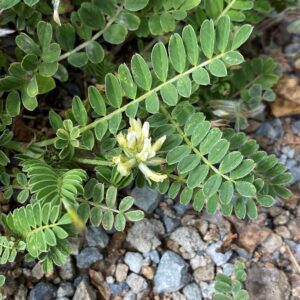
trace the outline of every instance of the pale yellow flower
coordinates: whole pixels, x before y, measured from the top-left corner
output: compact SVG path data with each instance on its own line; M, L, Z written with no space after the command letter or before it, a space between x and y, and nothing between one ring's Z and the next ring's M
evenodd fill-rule
M167 178L167 175L161 174L150 169L149 166L157 166L165 163L165 159L158 157L156 157L156 153L160 150L167 136L163 136L157 140L154 144L151 143L151 139L149 136L149 131L150 127L148 121L142 124L140 120L136 120L131 118L129 121L130 125L126 136L122 133L117 134L117 141L120 147L123 151L123 154L113 157L113 163L115 163L119 172L122 176L128 176L131 172L132 168L137 167L145 176L148 181L162 182L163 180Z

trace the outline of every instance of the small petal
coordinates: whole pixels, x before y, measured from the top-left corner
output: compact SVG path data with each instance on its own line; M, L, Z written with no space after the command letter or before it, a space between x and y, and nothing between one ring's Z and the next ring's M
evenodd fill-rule
M139 141L142 137L142 127L141 122L138 118L138 120L136 120L132 118L129 120L131 127L131 131L135 132L137 139L138 143Z
M143 125L142 130L144 138L149 138L149 132L150 126L148 122L145 122Z
M144 143L142 151L136 155L138 160L145 162L145 161L149 159L152 153L151 140L151 138L146 138L145 140L144 138ZM154 154L155 156L155 153Z
M166 161L166 160L162 158L156 157L152 158L152 159L147 161L146 164L149 166L156 166L161 165L167 162Z
M163 174L161 174L152 170L146 165L142 163L141 162L138 166L140 170L145 176L147 180L149 179L155 182L163 182L167 177L167 175Z
M125 148L128 146L127 143L127 141L122 132L120 132L117 136L117 141L120 146L120 147Z
M134 132L128 132L127 137L127 142L128 148L132 149L136 146L137 138L136 133Z
M152 149L156 152L160 150L162 146L166 139L166 136L165 135L161 137L153 144Z

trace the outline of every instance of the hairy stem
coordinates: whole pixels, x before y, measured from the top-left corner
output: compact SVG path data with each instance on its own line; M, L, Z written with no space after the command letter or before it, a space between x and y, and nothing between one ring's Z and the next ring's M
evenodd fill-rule
M170 122L176 129L179 134L180 134L187 145L191 148L194 153L198 155L205 164L213 171L217 174L224 178L225 180L230 181L234 183L235 181L221 172L209 162L205 156L192 144L190 140L183 131L173 118L171 116L167 110L162 104L160 107L160 108L163 114L165 114L167 118Z
M81 158L76 157L72 159L74 161L79 163L92 165L101 166L113 166L113 163L111 162L98 159L95 159Z
M90 43L93 41L94 41L101 37L110 27L116 19L120 13L123 9L123 5L121 5L117 10L114 16L111 18L103 29L97 33L89 40L79 45L70 51L65 53L59 57L58 61L61 61L67 58L71 55L83 49Z
M123 106L115 110L109 114L101 118L97 119L91 123L87 125L80 128L80 132L82 133L88 130L94 129L97 125L104 122L110 120L114 116L121 113L125 112L128 107L138 104L143 101L149 96L153 93L158 92L165 86L171 83L175 82L182 77L189 75L199 68L202 68L208 65L213 61L221 58L227 54L227 52L225 52L205 61L198 65L193 67L182 73L175 76L164 82L147 92ZM33 145L41 147L44 147L55 143L58 137L35 143Z
M216 24L222 16L226 15L226 14L231 8L234 4L235 4L236 0L232 0L226 7L215 21Z

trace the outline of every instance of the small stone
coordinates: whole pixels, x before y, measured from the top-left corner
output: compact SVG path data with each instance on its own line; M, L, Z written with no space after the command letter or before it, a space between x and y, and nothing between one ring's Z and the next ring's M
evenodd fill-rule
M124 258L124 262L127 264L129 268L132 272L139 273L141 269L143 261L143 257L140 253L134 252L127 252Z
M145 258L148 258L149 257L151 261L157 264L159 263L160 259L159 253L155 250L154 250L143 254Z
M57 293L57 289L56 288L53 284L45 282L40 282L31 289L28 300L42 300L40 299L46 300L50 300L55 299Z
M77 267L81 269L90 267L93 264L103 259L103 255L101 254L97 248L93 247L86 247L88 248L84 248L76 258L77 262Z
M199 287L196 283L192 283L183 288L183 294L184 294L187 300L200 300L202 299L202 295L201 291Z
M117 296L122 294L124 290L128 290L128 286L126 282L121 282L123 283L116 283L110 284L110 289L111 293L113 296Z
M77 286L82 282L80 281L84 281L88 283L89 283L89 276L86 274L82 274L80 275L75 278L73 283L75 287L79 287Z
M96 300L96 294L92 287L84 280L82 280L78 286L77 286L75 294L73 298L75 300Z
M136 300L136 294L132 291L128 291L130 292L126 293L123 299L124 300Z
M131 291L130 291L127 293L126 294L123 299L124 300L137 300L136 294Z
M274 252L280 248L282 244L282 239L279 235L272 233L271 233L269 237L262 243L262 246L265 251L269 253L273 253Z
M157 207L162 199L162 195L157 191L148 187L145 187L141 188L135 187L132 191L131 195L135 200L134 205L146 212L147 213L152 213Z
M300 219L298 216L296 219L290 220L288 224L287 225L288 228L291 233L294 240L296 241L300 241Z
M203 236L207 233L208 227L208 222L204 220L200 219L199 221L198 219L195 223L195 226L199 231L202 235Z
M87 243L89 247L94 247L105 248L108 244L109 239L108 236L104 230L100 227L98 227L90 226L86 232L85 236L86 238Z
M74 293L74 289L72 284L68 282L64 283L62 283L58 289L57 292L57 297L69 297L73 295Z
M126 240L137 250L142 253L148 252L155 249L162 244L160 238L159 240L159 235L163 235L165 232L163 225L160 221L153 219L149 220L144 218L143 220L135 223L128 231Z
M249 292L250 299L261 300L286 300L290 299L290 288L288 280L285 274L281 271L273 267L269 268L263 267L254 267L246 271L248 274L246 284L247 291Z
M284 225L288 223L290 216L290 215L289 211L284 211L284 212L279 215L280 216L275 217L273 221L274 225Z
M279 137L279 135L275 128L268 122L264 122L264 124L263 122L257 131L256 130L256 135L268 138L268 144L270 144L274 143L274 140Z
M285 226L279 226L275 228L275 232L283 238L285 239L289 239L291 238L291 234L287 227Z
M194 271L193 276L196 282L199 284L203 281L209 281L213 280L215 276L214 267L212 264L210 264L204 267L200 267Z
M21 284L18 289L19 290L15 293L14 298L14 300L25 300L27 299L27 295L28 289L22 284Z
M35 265L32 270L32 277L33 277L38 280L40 280L44 275L45 274L40 263L39 263L35 264Z
M170 239L174 241L176 244L180 246L180 252L183 253L188 254L183 256L188 259L189 259L195 256L196 253L205 249L206 249L206 245L202 240L198 232L195 228L191 227L180 227L170 235Z
M295 149L289 146L284 146L286 147L281 148L281 152L285 154L286 154L287 157L291 159L292 158L294 157L295 153Z
M167 296L171 297L166 299L179 300L186 300L186 298L182 293L178 292L174 292L172 293Z
M296 121L295 120L292 124L292 130L294 134L299 134L300 132L300 120Z
M214 294L215 294L214 282L213 282L209 284L205 282L201 282L200 284L200 288L202 293L202 295L204 299L212 299Z
M148 287L148 285L146 281L143 277L133 273L131 273L128 277L126 281L126 282L128 285L132 290L135 294L137 294L147 289Z
M150 280L152 280L154 277L154 271L152 267L148 266L143 266L141 272L142 275L146 278Z
M290 184L293 184L299 181L300 179L300 173L299 166L295 166L295 167L290 168L290 172L292 173L293 177L292 182L291 180Z
M193 270L197 269L197 268L206 266L207 264L207 259L203 256L198 255L194 256L190 261L190 264Z
M229 251L225 253L217 252L217 249L219 249L222 243L220 240L219 242L212 244L207 248L207 252L211 257L214 262L217 266L221 266L227 262L230 258L232 255L232 251Z
M107 276L106 278L106 282L109 284L113 284L115 281L114 277L112 276Z
M230 263L227 263L223 265L223 274L227 276L231 276L234 272L234 265Z
M72 261L72 259L70 256L66 258L66 262L65 263L59 270L59 274L62 279L67 280L72 280L75 276L75 268Z
M119 263L116 268L116 272L115 275L117 282L122 282L126 280L128 272L128 266L125 264L123 264Z
M178 215L182 215L186 213L185 212L191 208L191 205L184 205L179 202L177 202L173 207L174 209Z
M154 289L155 293L169 292L173 292L177 291L183 287L191 281L191 277L188 271L188 265L180 256L175 253L171 251L166 251L163 255L161 259L154 278Z
M273 218L279 216L283 211L283 209L277 206L273 206L271 207L270 207L268 211L269 213Z
M295 297L292 299L300 299L300 275L296 274L292 274L290 277L291 287L292 288L291 291L293 297Z
M172 232L181 225L181 221L178 219L170 217L165 215L164 217L163 215L163 220L166 230L167 233L171 233Z

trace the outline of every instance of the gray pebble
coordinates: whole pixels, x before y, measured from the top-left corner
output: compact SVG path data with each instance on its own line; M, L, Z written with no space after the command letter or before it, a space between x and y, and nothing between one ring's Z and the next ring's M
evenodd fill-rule
M232 255L232 251L229 251L224 254L216 251L221 246L222 242L220 241L217 242L211 245L207 248L207 252L211 257L214 262L217 266L221 266L227 262L230 258Z
M162 199L163 196L157 191L146 186L142 188L135 187L132 191L131 195L135 200L134 205L146 212L147 213L151 213L158 207L159 203Z
M84 248L76 258L77 262L77 267L81 269L90 267L92 264L102 260L103 259L103 255L101 254L97 248L93 247L86 247L88 248Z
M105 248L107 245L109 240L108 236L104 230L100 227L98 227L90 226L86 232L86 238L88 246L92 247L96 247Z
M175 253L171 251L166 251L163 255L161 259L154 278L154 290L156 293L169 292L173 292L177 291L183 287L191 281L191 276L188 270L188 265L180 256Z
M196 283L192 283L183 288L183 293L187 299L188 300L200 300L202 299L202 295L201 291L199 287Z
M132 272L139 273L141 269L143 261L143 257L140 253L134 252L127 252L124 258L124 262L127 264L129 268Z
M57 289L56 288L53 284L46 282L40 282L31 289L28 300L50 300L55 299L57 293Z

